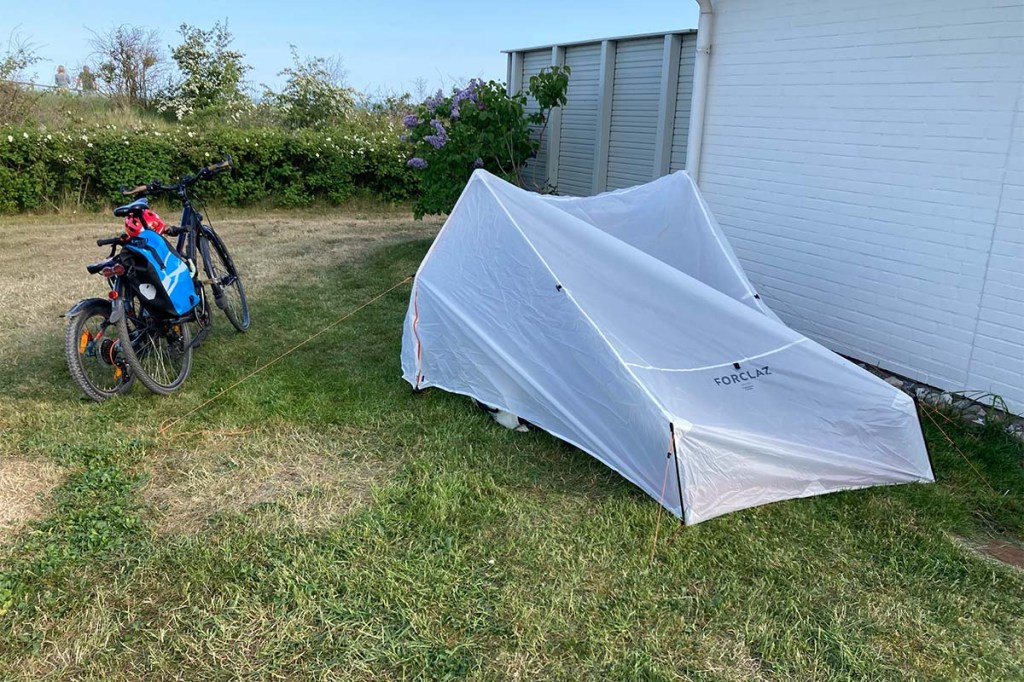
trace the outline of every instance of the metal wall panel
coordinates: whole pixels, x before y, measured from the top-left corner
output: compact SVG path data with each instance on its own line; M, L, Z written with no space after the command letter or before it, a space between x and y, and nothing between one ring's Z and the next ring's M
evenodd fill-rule
M606 189L617 189L647 182L654 178L655 149L664 39L657 37L617 43L615 55Z
M537 157L528 163L523 175L523 179L528 189L541 190L548 185L548 162L548 145L542 142ZM543 69L551 67L551 49L544 49L524 53L522 79L522 90L527 91L530 77L537 74ZM526 108L527 113L534 113L539 109L535 100L529 96ZM530 126L535 138L540 132L540 126Z
M670 172L684 170L687 150L687 140L693 84L693 74L696 46L696 34L683 35L679 59L679 67L676 91L676 102L671 150Z
M564 55L564 64L571 68L567 104L551 122L558 130L548 127L539 157L529 164L524 179L530 188L550 183L559 194L582 195L646 182L667 170L676 171L684 166L689 118L696 33L683 31L518 50L509 53L510 90L526 89L530 76L551 65L557 55ZM602 44L609 63L602 79ZM536 103L529 99L528 111L536 111ZM659 117L662 113L661 132L659 136Z
M600 43L588 45L566 47L565 52L565 64L571 68L568 92L568 104L562 111L559 153L559 177L556 189L559 194L586 195L591 193L595 154L599 92Z

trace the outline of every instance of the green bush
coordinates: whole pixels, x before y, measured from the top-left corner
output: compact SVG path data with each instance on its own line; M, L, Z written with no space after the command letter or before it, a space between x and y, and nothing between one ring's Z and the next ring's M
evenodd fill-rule
M482 168L510 182L535 191L548 192L552 190L545 182L528 181L524 174L530 160L536 156L552 108L566 105L570 68L554 66L531 77L527 91L509 95L504 84L494 81L471 80L465 88L456 88L447 96L440 91L417 106L403 121L413 153L407 164L421 173L422 190L413 207L415 217L450 212L474 170ZM536 101L539 110L526 114L527 92Z
M358 194L394 201L410 198L418 192L418 177L404 164L408 154L392 124L379 124L364 131L352 128L287 131L278 129L250 129L222 126L199 130L183 126L169 130L148 126L125 130L112 125L48 132L36 128L0 127L0 212L7 213L75 207L103 207L119 201L118 188L158 179L170 181L230 154L236 166L232 177L203 185L203 198L234 206L268 203L285 206L302 206L321 200L336 204Z

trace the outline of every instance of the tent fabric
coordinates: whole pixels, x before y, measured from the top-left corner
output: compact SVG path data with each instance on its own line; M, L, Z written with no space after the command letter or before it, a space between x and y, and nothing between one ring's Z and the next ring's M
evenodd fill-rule
M418 269L403 332L402 375L416 388L436 387L473 398L516 415L595 456L688 523L779 500L876 485L934 480L913 400L899 390L782 324L756 293L691 178L682 171L636 187L584 198L542 196L522 190L478 169Z

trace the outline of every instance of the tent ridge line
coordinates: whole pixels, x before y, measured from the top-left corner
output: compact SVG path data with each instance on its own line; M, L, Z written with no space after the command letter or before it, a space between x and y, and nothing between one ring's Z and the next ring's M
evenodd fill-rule
M727 254L727 260L735 273L745 285L748 292L748 296L757 301L758 308L762 313L766 313L766 306L763 302L739 263L734 251L724 244L719 233L721 228L712 217L704 199L699 190L699 186L687 170L683 172L696 190L697 203L711 228L711 232L723 253Z
M604 342L612 353L636 384L651 400L658 408L666 419L671 420L673 416L662 403L638 377L593 319L580 304L569 288L563 286L562 290L587 322ZM512 224L557 284L561 284L561 279L557 276L548 263L520 227L505 205L501 198L484 178L483 183L507 216Z
M478 171L474 171L462 192L446 218L441 228L435 236L431 244L423 258L414 276L414 285L416 287L417 277L434 251L437 243L443 237L449 222L451 216L455 214L467 193L466 190L474 181L479 182L484 182L478 175Z
M806 336L772 350L762 353L718 364L692 368L665 368L648 365L642 365L635 363L625 363L630 367L638 369L655 371L683 373L701 371L731 366L736 362L740 363L747 362L763 358L780 352L810 340Z

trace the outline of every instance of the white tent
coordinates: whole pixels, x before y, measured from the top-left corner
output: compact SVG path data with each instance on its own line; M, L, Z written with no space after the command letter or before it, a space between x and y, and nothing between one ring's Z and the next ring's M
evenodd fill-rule
M641 186L586 198L542 196L521 190L483 171L476 171L417 271L404 330L402 360L404 378L417 388L438 387L508 411L595 456L689 523L768 502L876 485L934 480L914 403L904 393L782 324L755 292L688 174L677 173Z

